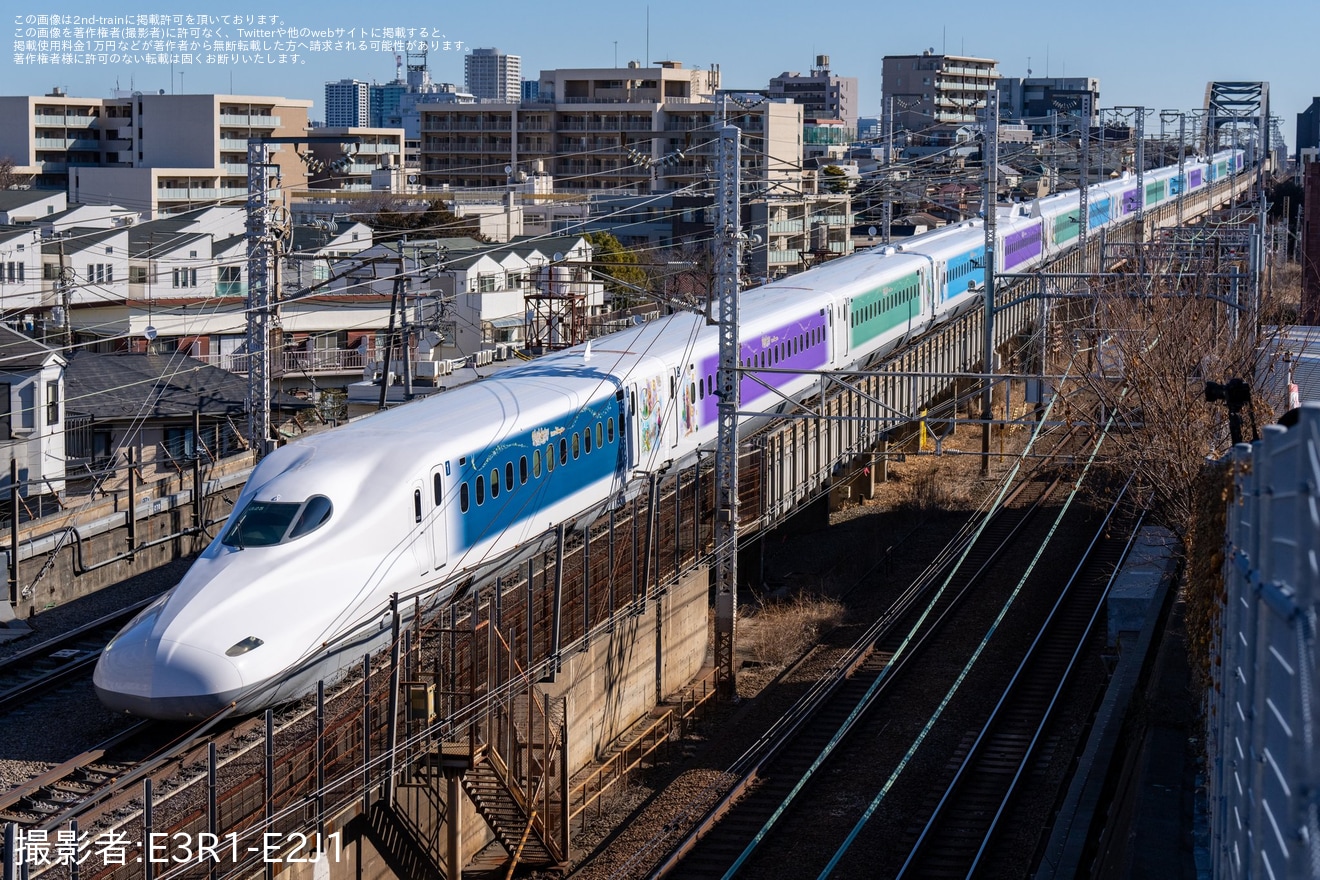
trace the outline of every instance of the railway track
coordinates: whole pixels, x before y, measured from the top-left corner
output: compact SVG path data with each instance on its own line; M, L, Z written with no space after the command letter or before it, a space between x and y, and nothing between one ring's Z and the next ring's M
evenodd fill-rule
M866 717L943 629L958 608L1033 519L1034 514L1056 494L1061 478L1039 471L1018 484L977 534L969 534L948 547L938 560L856 644L836 670L819 683L754 747L748 766L739 770L740 780L665 859L652 876L723 877L737 871L810 781L848 734Z
M29 648L0 662L0 714L12 712L17 708L29 705L34 699L66 684L90 675L101 652L118 631L143 608L156 598L152 597L138 602Z
M1044 625L975 738L914 843L899 878L1006 876L1011 869L997 861L1005 855L993 846L995 833L1029 774L1034 757L1048 738L1055 711L1088 637L1101 614L1110 585L1141 525L1138 521L1125 542L1105 535L1115 517L1121 498L1115 501L1094 537L1085 556L1061 592Z

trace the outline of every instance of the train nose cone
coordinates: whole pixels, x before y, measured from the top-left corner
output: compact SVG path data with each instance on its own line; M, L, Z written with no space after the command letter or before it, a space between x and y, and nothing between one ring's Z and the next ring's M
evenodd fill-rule
M182 720L208 717L228 707L242 690L243 682L240 673L228 658L172 641L152 639L127 641L121 638L101 655L94 673L93 683L99 699L108 708L144 717L166 720Z

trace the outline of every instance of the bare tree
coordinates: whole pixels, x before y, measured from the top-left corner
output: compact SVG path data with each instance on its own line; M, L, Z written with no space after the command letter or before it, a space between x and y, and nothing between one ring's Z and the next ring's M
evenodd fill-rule
M1207 457L1220 457L1229 447L1229 407L1218 401L1207 401L1207 382L1223 385L1236 378L1249 388L1272 351L1266 331L1257 331L1253 311L1233 299L1231 289L1247 290L1247 275L1233 277L1232 266L1218 265L1215 271L1188 271L1188 264L1167 260L1152 267L1144 284L1132 276L1118 276L1093 293L1085 309L1074 310L1073 331L1064 331L1060 353L1071 358L1080 394L1071 397L1096 407L1091 415L1114 427L1101 452L1117 477L1132 476L1139 500L1179 534L1186 532ZM1251 425L1272 421L1280 401L1269 400L1265 389L1255 389L1250 404L1239 413L1249 441ZM1204 260L1194 265L1204 270L1208 265Z
M0 190L19 189L30 187L32 180L32 175L15 172L16 162L11 156L0 157Z

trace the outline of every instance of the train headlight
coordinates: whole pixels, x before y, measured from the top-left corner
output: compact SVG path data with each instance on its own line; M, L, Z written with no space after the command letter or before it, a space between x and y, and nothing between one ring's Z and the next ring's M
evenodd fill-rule
M254 636L249 636L229 648L226 652L226 656L235 657L245 654L259 647L264 644L263 640Z

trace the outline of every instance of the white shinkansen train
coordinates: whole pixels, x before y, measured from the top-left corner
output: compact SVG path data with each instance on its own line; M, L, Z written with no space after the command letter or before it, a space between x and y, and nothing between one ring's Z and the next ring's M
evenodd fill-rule
M562 523L576 523L627 491L635 475L685 460L716 441L718 333L698 315L676 314L556 353L485 379L289 444L264 458L245 485L225 529L202 553L178 585L139 614L103 651L93 678L100 699L109 708L166 720L208 716L231 706L248 712L303 695L320 679L335 680L388 638L390 594L443 602L454 585ZM978 219L910 239L899 246L867 250L740 294L741 363L748 369L817 371L855 368L978 302L984 278L984 229ZM1071 248L1082 223L1075 190L998 211L996 261L999 272L1021 272ZM1143 193L1132 176L1091 187L1087 223L1091 231L1122 222L1139 207L1154 208L1243 168L1242 152L1231 151L1147 174ZM775 372L741 382L741 410L772 413L817 387L812 375Z

